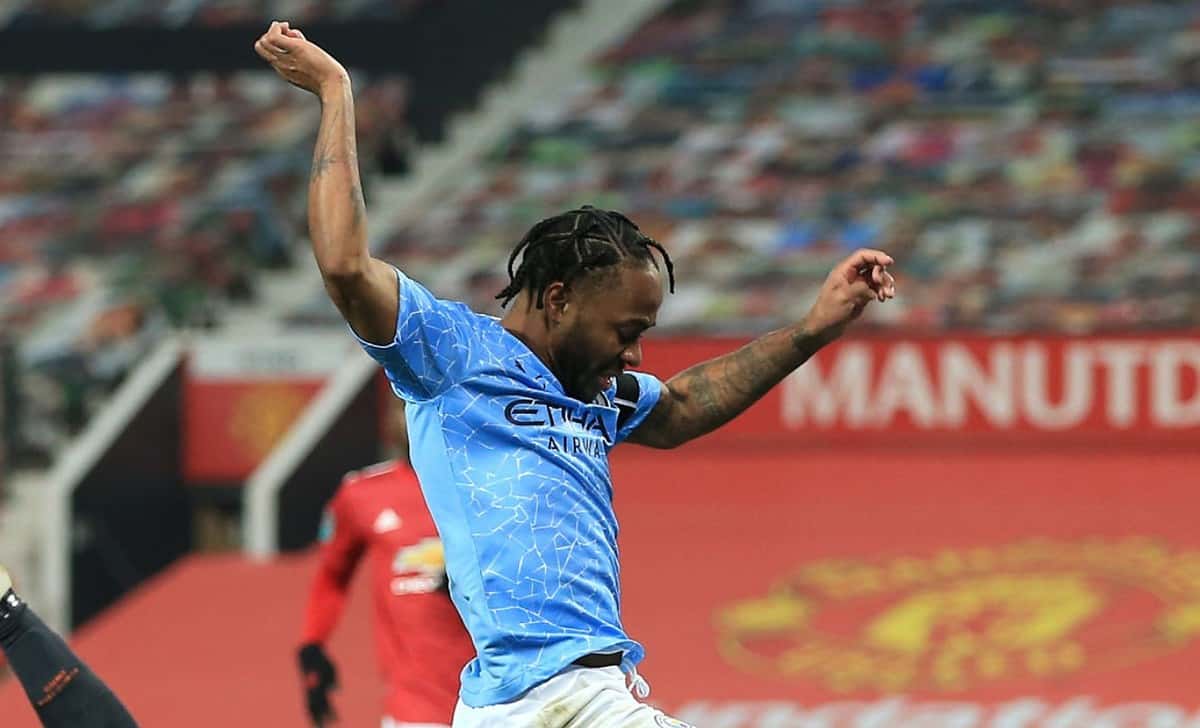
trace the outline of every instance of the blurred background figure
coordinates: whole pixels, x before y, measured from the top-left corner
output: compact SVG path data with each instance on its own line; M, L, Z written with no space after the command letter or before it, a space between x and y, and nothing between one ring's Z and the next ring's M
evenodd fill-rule
M347 475L325 510L319 536L321 543L319 562L307 601L299 658L308 712L316 726L327 725L337 717L330 695L337 686L337 671L325 645L342 614L352 577L362 560L369 562L375 646L380 671L388 687L383 714L383 728L449 725L457 699L460 671L474 655L473 645L449 597L442 546L408 459L408 441L403 402L397 399L388 412L389 440L394 451L391 460Z

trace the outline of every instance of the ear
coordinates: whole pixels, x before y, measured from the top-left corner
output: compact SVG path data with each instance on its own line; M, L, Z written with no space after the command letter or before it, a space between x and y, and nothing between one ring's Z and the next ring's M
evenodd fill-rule
M549 324L559 324L567 312L571 291L562 281L555 281L547 286L543 294L543 306Z

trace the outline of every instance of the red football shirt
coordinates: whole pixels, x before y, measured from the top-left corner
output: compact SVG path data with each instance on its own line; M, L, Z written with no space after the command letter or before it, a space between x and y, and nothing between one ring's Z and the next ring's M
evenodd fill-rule
M443 549L414 472L407 465L389 462L348 475L326 508L320 536L323 543L318 571L309 597L302 642L325 643L341 614L352 575L365 555L370 564L376 647L381 669L389 684L386 714L398 722L450 723L458 693L460 671L474 655L474 648L444 585L445 573Z

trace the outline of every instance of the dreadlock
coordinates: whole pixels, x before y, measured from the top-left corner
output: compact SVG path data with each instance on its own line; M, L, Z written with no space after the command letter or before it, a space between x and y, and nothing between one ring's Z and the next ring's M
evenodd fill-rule
M674 267L670 257L660 243L642 233L636 224L619 212L599 209L587 205L556 216L544 219L533 226L515 247L508 261L509 285L495 296L504 307L527 288L535 293L536 307L542 308L545 289L555 280L568 284L588 272L609 267L628 259L647 260L657 264L652 251L657 251L662 257L668 273L670 292L675 288Z

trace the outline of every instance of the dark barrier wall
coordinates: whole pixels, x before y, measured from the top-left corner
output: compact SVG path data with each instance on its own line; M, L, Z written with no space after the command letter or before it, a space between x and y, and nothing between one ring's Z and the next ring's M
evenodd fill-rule
M491 0L438 0L428 3L401 20L392 22L319 24L304 27L306 37L324 46L348 67L376 71L399 72L409 76L415 96L409 119L421 140L440 140L445 118L472 106L481 88L507 71L517 52L539 38L556 12L578 5L578 0L522 0L516 3ZM253 51L253 42L266 28L259 26L230 26L221 28L154 29L134 28L98 31L79 29L30 29L0 31L0 73L44 73L58 71L161 71L177 73L266 68Z
M188 496L180 475L180 412L182 373L180 368L164 382L77 488L73 496L72 593L72 627L78 626L189 550L192 542L191 513Z
M380 400L377 394L377 381L373 377L342 413L292 475L279 494L278 542L281 550L295 550L311 544L316 537L322 510L347 472L364 467L381 459L381 449L379 425Z

